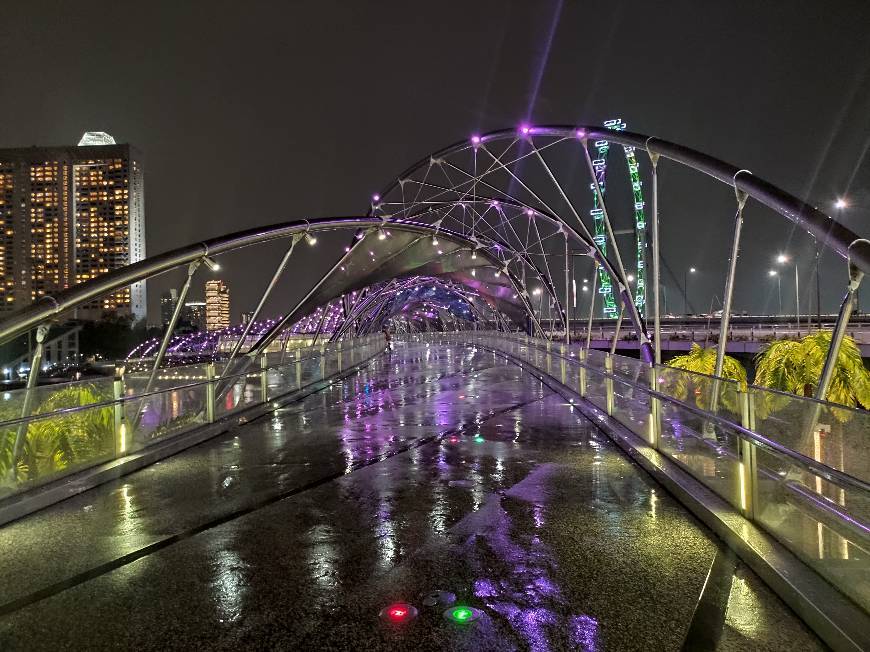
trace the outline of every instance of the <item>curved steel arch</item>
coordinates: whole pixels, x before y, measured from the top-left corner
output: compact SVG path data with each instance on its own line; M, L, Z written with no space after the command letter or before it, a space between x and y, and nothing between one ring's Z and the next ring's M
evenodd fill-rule
M502 215L505 207L514 209L531 223L541 220L554 227L554 232L545 237L551 237L557 233L579 244L586 250L585 254L594 259L604 273L616 276L617 267L608 257L602 247L597 246L593 238L579 231L547 209L533 208L512 198L498 198L478 195L474 198L445 201L428 201L423 208L412 212L413 206L400 210L415 222L437 214L435 229L443 229L442 221L450 216L451 211L458 206L473 208L475 204L481 203L495 206L498 213ZM550 274L544 273L533 260L528 251L519 251L509 242L507 237L496 237L487 232L480 232L472 228L470 232L458 231L483 246L482 238L489 240L493 255L499 259L500 252L511 252L511 258L518 260L534 271L553 301L560 319L567 332L568 326L567 311L557 293ZM644 322L636 311L629 313L643 352L649 352L649 336ZM394 213L386 213L384 209L385 203L381 202L371 208L371 214L381 213L381 219L389 223L396 219ZM486 220L486 213L477 212L479 219L488 229L498 235L498 226ZM468 226L454 217L453 229L463 229ZM626 293L630 296L626 283L625 287L620 286L620 296ZM501 257L506 266L513 261Z
M686 146L652 136L626 131L615 131L602 127L586 125L550 125L497 130L475 137L458 141L422 158L405 169L396 179L385 186L379 196L384 198L405 179L429 162L456 152L467 150L498 140L511 138L526 139L542 136L572 139L585 143L591 140L606 140L646 151L649 155L668 159L708 175L748 195L806 230L818 241L844 258L849 258L855 266L865 274L870 274L870 245L859 245L850 252L850 246L863 239L825 213L748 171Z
M379 310L380 305L391 298L387 293L392 292L396 295L401 292L419 286L422 277L415 276L407 279L390 281L383 286L375 289L356 303L342 324L335 331L329 341L333 341L340 338L352 327L352 322L356 320L364 320L370 312ZM477 310L473 302L469 302L462 291L452 283L437 277L429 277L424 279L425 283L434 285L446 290L460 295L471 305L472 309ZM482 299L493 312L497 311L490 304L486 296L467 289L466 294L474 294Z
M357 229L375 230L384 223L383 219L369 216L349 216L345 217L319 218L291 221L240 231L184 246L117 269L48 297L17 311L0 321L0 343L4 342L102 295L110 293L130 284L147 279L197 261L207 256L214 256L265 242L287 239L297 234L304 234L311 231ZM398 221L390 221L390 227L426 236L432 235L434 231L430 224ZM475 248L475 242L445 229L439 229L437 234L466 248ZM493 266L498 266L499 262L484 251L483 254ZM520 282L511 276L512 281Z

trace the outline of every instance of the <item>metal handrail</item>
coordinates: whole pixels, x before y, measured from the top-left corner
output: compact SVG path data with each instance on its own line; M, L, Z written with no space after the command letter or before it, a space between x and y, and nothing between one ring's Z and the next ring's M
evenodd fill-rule
M54 417L62 417L88 410L112 407L133 401L137 401L168 392L194 388L214 383L218 381L256 375L263 372L291 366L307 361L321 358L323 356L304 357L286 364L258 368L254 370L223 376L216 376L212 379L177 385L168 388L153 390L146 393L135 394L113 399L60 409L51 412L35 414L2 421L0 421L0 429L15 425L48 419ZM341 350L350 350L374 345L371 343L367 343ZM73 381L86 384L90 381ZM174 367L179 370L184 367Z
M287 238L314 230L341 230L357 228L376 228L384 224L382 217L364 216L313 218L280 223L241 231L178 248L114 270L74 286L23 308L0 320L0 344L5 342L54 317L89 301L132 284L199 260L206 256L212 256L254 245ZM390 228L425 235L431 234L436 228L429 224L407 220L389 221ZM475 241L449 229L437 228L438 236L463 247L476 248ZM499 266L499 262L484 249L479 252L492 265Z
M629 380L625 377L607 372L583 362L577 358L566 356L557 351L549 351L548 354L556 356L592 371L594 373L640 390L656 398L679 406L697 415L738 431L740 435L765 449L788 458L803 469L839 485L844 485L861 491L870 492L870 484L843 472L828 466L773 441L743 426L718 415L713 414L642 384Z

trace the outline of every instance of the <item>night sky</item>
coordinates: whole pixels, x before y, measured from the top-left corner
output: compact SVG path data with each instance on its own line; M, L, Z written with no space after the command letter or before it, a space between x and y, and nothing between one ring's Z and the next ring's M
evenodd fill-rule
M105 131L145 152L147 252L152 254L229 231L296 218L364 213L370 196L418 158L470 134L521 123L597 124L621 116L632 130L680 142L741 166L828 211L838 195L850 198L841 219L861 236L870 236L870 8L866 1L662 2L508 2L504 1L372 2L58 2L6 0L0 22L0 147L75 144L84 130ZM695 264L701 271L691 291L699 297L721 296L734 193L707 181L684 186L685 199L662 205L664 257L674 271ZM768 215L755 219L750 203L736 299L737 309L775 310L775 288L766 277L773 256L783 248L799 255L802 287L812 286L811 240ZM280 256L280 246L227 258L225 278L231 286L233 316L253 308L264 275ZM327 237L317 249L304 249L276 298L291 303L334 261ZM828 255L822 264L823 308L832 312L843 294L846 278L843 260ZM176 278L170 275L149 284L150 306ZM794 296L791 275L784 276L783 295Z

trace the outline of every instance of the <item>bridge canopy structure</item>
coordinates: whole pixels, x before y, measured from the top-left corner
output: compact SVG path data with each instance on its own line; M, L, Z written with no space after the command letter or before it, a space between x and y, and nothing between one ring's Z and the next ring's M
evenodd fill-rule
M785 622L807 644L857 650L869 645L870 481L866 445L870 413L825 401L861 280L870 269L870 243L823 213L747 171L686 147L630 131L620 120L602 127L529 125L473 136L425 156L384 185L359 215L300 218L193 243L87 281L0 319L0 343L36 331L27 387L7 393L0 407L0 520L14 554L0 555L0 577L38 566L19 542L66 518L95 492L120 491L123 526L134 532L117 556L106 547L89 561L87 538L102 535L91 525L71 548L72 572L52 565L49 579L29 573L21 586L0 593L0 620L6 614L18 632L29 631L34 614L63 623L53 606L69 588L80 598L95 585L201 534L211 546L249 516L273 550L284 534L271 531L261 516L273 508L304 530L310 498L341 515L321 526L330 532L354 519L329 492L340 481L347 497L371 496L378 506L374 542L361 535L371 523L355 524L374 578L364 588L347 544L306 530L291 537L318 570L307 594L331 606L385 602L373 620L356 612L331 631L322 621L310 642L330 648L352 640L349 622L365 620L367 646L412 645L401 631L377 629L415 615L429 636L447 636L430 649L512 648L599 649L606 612L608 645L619 647L619 626L664 648L701 645L711 602L729 605L739 572L763 599L769 621L756 628L757 645L773 646L770 622ZM722 216L733 230L717 332L721 341L732 332L733 297L745 206L757 203L843 259L844 296L815 398L788 395L724 377L725 346L719 345L712 376L662 365L659 167L665 159L726 185L734 197L733 212ZM658 549L660 496L669 518L698 545L688 591L701 591L698 604L684 605L676 626L655 631L631 624L600 603L576 614L568 597L571 536L594 548L595 534L548 529L580 512L613 547L631 531L643 542L635 560L653 549L655 583L665 586L681 573L667 562L680 537ZM40 359L50 330L92 299L178 268L187 274L165 335L140 345L108 377L50 386L39 384ZM176 336L174 331L192 281L232 252L278 242L285 252L265 276L249 322L218 331ZM416 551L400 575L437 565L403 520L429 523L430 535L472 542L462 549L470 558L452 587L444 575L402 591L387 572ZM238 579L242 553L234 549L202 563L221 565L217 604L234 628L245 609L233 601L261 580L265 596L281 590L268 579ZM297 247L323 247L326 233L334 234L328 271L291 299L280 295L278 282L293 272ZM437 505L401 513L404 484L381 491L378 463L406 482L428 486ZM620 204L615 183L605 184L603 156L613 144L623 148L629 171L629 196ZM576 313L575 259L590 265L593 288L587 315ZM196 484L216 469L188 473L226 455L216 490ZM435 611L454 624L465 618L481 623L472 630L437 630ZM603 351L591 347L598 313L610 318ZM637 342L638 358L614 354L625 331ZM143 495L143 521L132 516L130 486ZM489 554L508 566L500 577L485 577ZM638 463L624 495L617 488L627 469L625 454ZM633 519L641 503L655 524L649 533ZM534 590L522 597L510 578L513 567ZM291 648L307 644L297 629L281 625ZM202 516L179 497L190 491L206 509ZM165 480L176 499L152 498ZM551 535L546 554L527 548ZM301 585L308 586L297 568L281 567ZM305 433L310 442L288 439L287 429ZM617 514L615 530L594 519ZM711 627L726 631L727 609ZM249 436L251 457L235 452ZM152 464L167 459L163 480ZM163 513L175 514L178 525L161 522ZM249 625L259 637L273 625ZM322 596L333 589L341 594L334 604ZM514 516L523 542L511 539ZM46 544L49 558L61 557L58 547ZM281 315L263 314L281 300ZM264 550L245 549L259 562ZM578 496L596 508L585 513ZM226 510L214 496L229 496Z

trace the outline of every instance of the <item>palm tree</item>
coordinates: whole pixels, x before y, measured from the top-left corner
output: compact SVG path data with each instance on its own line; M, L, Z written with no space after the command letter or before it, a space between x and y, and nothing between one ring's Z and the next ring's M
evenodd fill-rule
M694 342L688 354L675 357L667 365L687 372L672 379L671 393L676 399L685 400L691 391L694 395L697 406L707 410L712 403L710 398L715 390L721 400L719 404L734 412L740 411L736 396L734 383L719 383L718 388L714 376L716 357L716 347L702 347ZM739 361L732 357L725 355L721 378L737 381L740 389L747 389L747 376L746 371ZM667 384L668 374L662 372L660 384ZM666 387L660 387L660 391L668 391Z
M703 348L696 343L693 343L689 353L685 355L677 356L670 361L668 365L675 368L710 376L714 375L717 349L715 347ZM721 378L739 381L743 389L747 386L747 375L746 371L739 361L730 356L725 355Z
M755 356L756 366L755 385L792 393L801 396L814 396L831 342L832 332L814 332L798 341L782 340L773 342ZM826 400L851 407L861 406L870 410L870 373L864 365L859 348L852 337L845 336L838 355Z
M111 407L99 407L41 419L35 419L28 424L24 448L17 467L17 475L22 480L35 480L84 463L95 462L108 457L113 451L114 441L113 412ZM106 392L90 384L69 386L53 393L34 410L33 415L49 414L61 409L78 407L100 402L110 397ZM11 465L11 447L5 446L0 439L0 465L8 470ZM6 434L6 441L14 441L14 428Z

